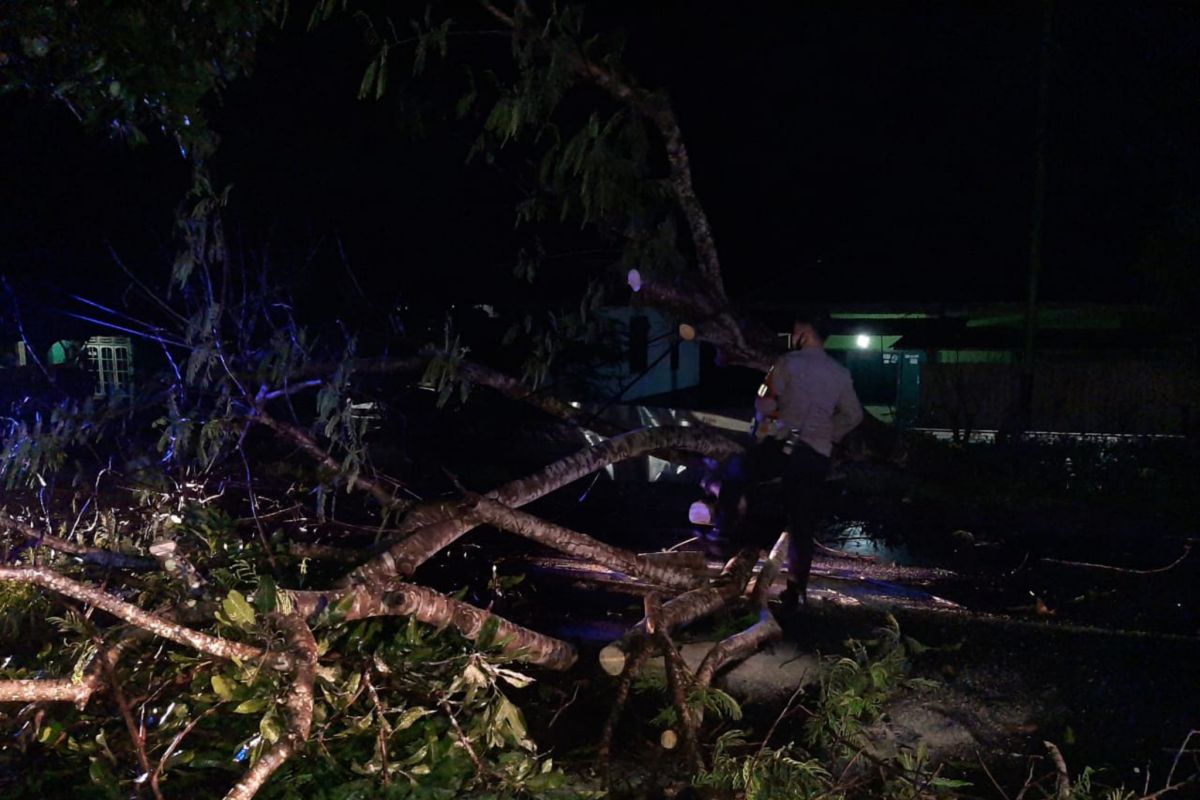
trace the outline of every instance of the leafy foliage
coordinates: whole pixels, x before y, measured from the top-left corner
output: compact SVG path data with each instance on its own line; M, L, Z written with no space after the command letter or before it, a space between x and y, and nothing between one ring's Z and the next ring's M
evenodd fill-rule
M450 797L487 786L499 796L580 797L567 789L562 772L537 755L522 714L508 694L532 684L533 678L510 667L493 651L482 652L459 637L412 621L370 621L329 624L320 631L319 652L341 654L319 668L310 748L264 790L264 797ZM255 662L219 662L153 644L126 658L120 679L128 694L150 698L143 705L147 752L163 762L162 781L174 792L201 791L228 781L283 736L285 725L278 699L286 690L286 675ZM0 749L0 770L20 764L40 764L38 772L7 781L6 796L31 796L60 780L92 786L101 796L116 796L138 776L127 771L133 763L121 724L103 703L93 703L85 712L55 707L39 713L32 725L24 714L0 719L6 742ZM217 629L228 637L277 642L268 620L286 594L259 594L248 596L232 589L216 611ZM96 656L95 629L71 612L58 621L63 643L38 655L48 669L68 669L80 676ZM0 671L0 678L28 676L28 671L10 666ZM477 771L471 752L486 768Z
M819 760L809 757L791 745L777 749L760 747L750 756L743 755L748 745L745 732L732 729L716 739L711 768L696 777L695 782L697 786L734 793L749 800L767 800L771 798L786 797L798 799L822 797L837 798L845 796L840 792L831 791L832 776Z
M147 128L153 126L175 139L184 156L206 157L216 143L205 123L203 103L209 95L252 68L258 34L268 22L279 19L287 5L276 0L202 0L166 4L136 0L118 0L104 3L38 2L12 4L0 22L0 91L22 91L62 102L81 120L135 143L145 141Z
M436 5L406 23L369 4L335 0L320 0L309 24L331 24L341 11L350 14L363 35L367 61L358 90L359 98L444 109L446 117L477 131L466 160L518 166L529 174L522 180L524 195L515 208L516 222L528 238L514 261L514 275L532 285L545 276L557 286L574 285L583 299L546 313L514 320L505 343L519 344L526 354L521 378L534 389L561 375L565 352L596 354L592 347L603 334L594 315L614 274L636 267L646 274L677 275L690 258L682 215L670 185L662 138L651 117L625 99L597 94L589 72L595 67L624 78L622 34L599 35L588 32L582 3L548 3L534 11L522 2L512 10L512 28L479 29L478 13L438 17ZM600 257L589 260L547 251L544 230L564 223L577 224L586 238L595 238ZM458 46L458 37L481 40L505 43L492 51ZM408 62L422 81L396 79ZM452 109L445 99L453 85L463 89ZM448 391L440 376L433 376L442 391ZM552 275L546 275L550 264L560 265ZM645 93L663 103L665 95Z
M45 411L35 410L30 413L23 413L21 408L14 409L14 414L0 420L0 477L9 491L18 486L45 485L46 479L65 466L70 448L93 441L101 436L112 415L107 408L98 408L93 401L79 401L66 398Z
M864 728L878 718L886 702L899 688L926 685L924 681L908 678L908 657L906 644L895 618L889 614L886 627L879 629L879 639L866 642L852 639L847 641L848 655L827 659L821 671L819 701L806 725L807 743L822 749L852 750L861 745Z

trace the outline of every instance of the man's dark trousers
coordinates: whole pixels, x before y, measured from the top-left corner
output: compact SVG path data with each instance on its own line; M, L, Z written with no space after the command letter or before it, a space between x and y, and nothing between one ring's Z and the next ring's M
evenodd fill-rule
M789 455L782 440L768 438L750 447L745 455L731 460L723 473L718 504L718 528L732 545L771 548L785 523L790 533L788 557L791 575L789 586L803 603L815 547L814 533L824 511L829 459L802 442L797 442ZM776 478L782 478L784 519L770 508L765 485ZM738 512L743 497L746 502L745 513Z

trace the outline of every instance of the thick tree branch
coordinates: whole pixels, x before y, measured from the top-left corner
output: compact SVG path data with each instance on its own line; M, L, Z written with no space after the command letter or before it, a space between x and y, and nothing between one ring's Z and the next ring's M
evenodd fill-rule
M578 658L575 648L567 643L523 627L484 610L424 587L401 583L391 583L384 592L363 587L326 593L299 591L289 593L299 614L307 617L353 593L354 601L345 614L348 621L378 616L411 616L422 622L440 627L452 626L468 639L475 641L489 620L495 620L497 641L502 643L507 654L553 670L568 670Z
M759 621L749 628L725 639L713 646L701 663L696 674L696 685L702 688L707 688L718 671L732 662L743 659L754 653L761 645L778 638L782 635L782 629L769 610L762 607Z
M1069 800L1071 793L1071 784L1067 767L1061 752L1055 744L1045 740L1043 743L1047 750L1056 769L1056 800Z
M101 688L102 680L98 674L92 674L77 682L72 679L30 679L0 680L0 702L38 703L43 702L69 702L81 709L85 706L92 695Z
M294 671L293 679L283 703L287 731L251 768L226 796L226 800L250 800L273 774L308 741L313 719L314 684L318 651L316 642L310 629L300 617L276 615L273 619L288 639Z
M717 611L743 592L750 578L759 552L748 549L740 553L728 562L722 573L713 586L693 589L667 602L662 608L662 623L668 630L696 621ZM627 667L630 655L638 640L650 635L650 620L644 619L633 627L619 640L604 647L599 654L600 662L607 673L614 675L621 674Z
M568 53L566 61L580 78L593 84L649 122L659 134L669 167L669 181L676 201L687 222L702 284L685 293L681 293L666 305L681 313L686 308L685 319L699 317L706 321L700 337L719 346L723 363L744 365L765 369L774 361L772 342L765 347L749 343L738 321L732 313L724 283L718 251L707 214L695 189L688 151L677 116L666 94L641 87L631 76L621 74L611 66L594 62L581 48ZM523 13L508 15L487 0L482 0L483 7L513 32L514 40L535 36L544 28L525 19Z
M603 419L597 418L553 395L531 389L519 380L499 371L477 363L464 361L458 364L457 375L473 383L488 387L508 397L536 408L553 417L579 425L604 436L617 436L627 431Z
M610 464L665 448L678 448L721 459L741 449L728 439L695 428L670 426L644 429L610 439L552 464L538 472L510 483L488 494L489 498L509 507L522 506ZM416 510L401 522L400 533L412 531L412 535L349 573L343 583L379 583L397 575L408 576L421 564L479 524L481 520L464 507L459 517L430 522L431 516L444 514L447 508L443 505L433 510ZM414 531L414 525L426 524Z
M115 669L124 651L137 642L151 635L142 629L134 629L124 633L116 642L98 651L79 680L65 679L0 680L0 702L72 702L82 711L94 693L105 691L105 675L107 670Z
M218 658L252 660L261 658L267 654L259 648L209 635L171 622L156 614L150 613L114 597L98 588L81 583L44 567L0 567L0 580L29 584L87 603L152 634L192 648L198 651ZM275 669L286 669L290 665L287 658L274 657L269 663Z
M574 557L590 560L611 568L665 587L680 589L696 588L702 579L694 573L654 562L622 549L524 512L516 510L490 499L481 497L474 502L472 514L483 522L519 535Z
M703 764L700 758L697 739L698 721L688 702L688 694L692 679L685 662L670 636L668 627L663 620L663 607L658 593L651 593L644 598L644 609L647 635L655 641L663 653L668 689L679 720L679 726L682 730L685 758L693 769L702 769ZM673 731L665 731L662 741L668 749L675 746L668 741Z
M696 672L696 686L707 689L718 671L732 662L746 658L767 642L779 638L783 632L767 605L771 586L780 571L787 554L790 534L786 530L777 539L755 581L751 593L751 602L759 612L759 620L752 626L719 642L707 653Z
M714 296L724 301L725 293L718 253L708 218L695 190L687 150L678 120L665 94L646 90L629 77L620 75L609 67L593 62L581 51L575 51L567 61L579 76L592 83L649 121L660 134L670 168L670 183L680 208L687 220L699 269ZM508 15L488 0L482 0L483 7L504 25L512 29L515 37L521 37L524 31L540 31L537 24L522 25L522 14Z
M598 760L608 783L608 768L611 754L612 740L627 700L633 681L652 654L652 650L645 639L640 639L629 655L628 667L622 676L609 714L606 719L598 749ZM609 674L619 674L610 671L606 669Z
M634 290L633 302L663 310L687 323L695 333L695 338L713 345L719 350L721 364L743 366L765 371L774 363L779 354L778 342L770 338L769 332L761 330L749 338L725 299L712 296L705 288L683 278L671 283L631 273L630 286Z
M77 557L86 564L115 569L126 569L140 571L150 571L158 569L158 563L153 559L136 556L131 556L78 544L54 535L41 532L32 526L11 516L6 511L0 511L0 526L15 532L32 542L34 546L43 546L59 552L69 554Z

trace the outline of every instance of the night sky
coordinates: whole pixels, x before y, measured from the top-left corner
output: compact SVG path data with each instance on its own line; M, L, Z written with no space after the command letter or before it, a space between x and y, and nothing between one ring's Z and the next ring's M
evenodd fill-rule
M845 4L701 4L670 1L595 3L589 19L596 28L624 27L629 36L627 60L645 84L668 87L688 142L698 191L710 214L731 291L745 303L815 298L838 302L1022 300L1029 256L1039 46L1043 5L1027 3ZM230 87L213 118L224 142L213 167L221 181L234 183L229 221L234 243L245 253L269 252L274 266L315 277L343 270L334 242L339 239L356 276L372 296L480 300L504 296L520 235L512 232L517 179L512 169L463 164L476 129L432 122L416 137L409 122L416 101L395 90L381 104L354 99L368 56L353 23L343 18L310 35L275 36L261 47L255 78ZM1153 302L1157 291L1141 265L1150 242L1199 207L1200 16L1194 3L1059 3L1055 5L1050 77L1043 297L1060 301ZM104 248L109 241L143 274L165 276L170 265L172 211L187 182L187 168L172 147L161 141L135 151L81 128L64 110L0 97L0 272L95 287L120 280ZM603 263L615 253L580 235L563 236L563 256L550 264ZM451 43L504 57L504 40ZM336 291L351 303L349 282L338 279ZM393 89L411 80L400 65Z

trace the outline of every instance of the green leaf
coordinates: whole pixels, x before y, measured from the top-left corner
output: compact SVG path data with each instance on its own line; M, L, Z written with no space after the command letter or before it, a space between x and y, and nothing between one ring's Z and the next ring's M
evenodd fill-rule
M39 742L44 744L51 743L61 731L61 727L56 723L52 722L41 729L37 738Z
M526 737L527 729L523 715L519 708L501 694L496 706L495 717L497 723L501 724L519 745L525 746L527 741Z
M387 68L388 46L385 42L379 55L379 67L377 71L377 75L375 89L375 100L381 99L386 89L387 77Z
M394 726L394 730L399 731L405 730L409 728L418 720L423 717L434 713L431 709L420 707L414 707L406 710Z
M267 742L271 744L275 744L283 734L283 727L277 714L272 710L265 715L260 722L260 733Z
M939 777L935 777L930 780L930 785L938 788L957 789L969 787L974 784L968 781Z
M234 695L234 687L230 681L223 676L218 674L211 675L210 682L213 690L221 700L226 701L232 700Z
M372 60L365 72L358 91L358 99L364 99L369 95L374 87L376 74L379 68L379 64L377 60Z
M258 578L258 587L254 594L254 606L261 613L268 613L275 610L278 604L278 595L276 585L273 579L270 576L264 575Z
M240 592L232 589L222 603L223 612L233 625L244 630L253 626L256 616L254 609Z
M241 714L253 714L263 711L268 705L268 701L264 698L254 698L244 701L234 708L234 713Z
M495 616L489 615L485 620L476 639L476 646L480 651L485 651L491 648L495 642L499 621Z
M102 760L96 758L91 761L89 769L89 777L92 782L111 791L115 791L117 787L116 781L108 767Z

